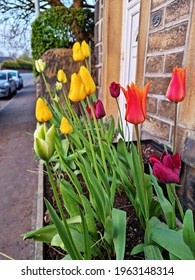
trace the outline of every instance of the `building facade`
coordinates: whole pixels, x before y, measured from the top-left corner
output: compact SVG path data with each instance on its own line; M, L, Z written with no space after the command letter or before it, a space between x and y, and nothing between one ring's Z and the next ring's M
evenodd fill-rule
M185 172L184 187L179 191L184 200L185 204L195 209L195 99L195 62L194 58L195 50L194 44L195 36L195 5L194 0L97 0L95 10L95 45L96 67L96 81L98 92L98 96L103 100L108 117L112 114L117 122L118 110L115 101L109 94L109 84L114 81L125 87L132 82L135 82L138 87L143 87L148 81L152 81L147 100L147 119L140 127L142 139L153 139L159 143L167 145L171 149L173 145L174 116L175 112L174 103L170 102L166 97L166 91L171 78L172 72L175 66L183 68L187 65L187 91L186 98L179 105L178 115L177 144L177 151L181 153L183 161L185 165L184 174ZM123 117L125 113L125 100L121 93L120 98L120 106ZM133 129L130 124L131 135L131 139L134 139Z

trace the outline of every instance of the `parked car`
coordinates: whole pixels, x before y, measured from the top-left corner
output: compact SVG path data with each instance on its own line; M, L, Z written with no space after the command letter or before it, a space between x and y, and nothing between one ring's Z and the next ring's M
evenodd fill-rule
M17 88L18 90L23 88L23 79L18 70L14 70L8 69L10 70L2 70L2 71L11 73L11 74L13 78L16 83Z
M10 72L6 71L0 71L0 97L10 97L17 93L17 87L15 82Z

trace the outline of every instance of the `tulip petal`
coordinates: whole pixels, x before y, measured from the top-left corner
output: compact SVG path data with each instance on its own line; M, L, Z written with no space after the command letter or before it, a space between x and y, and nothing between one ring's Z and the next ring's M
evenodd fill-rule
M168 154L167 154L163 157L162 162L162 164L167 167L171 169L173 168L173 163L170 155Z
M173 168L174 172L178 174L179 175L181 168L181 158L179 153L177 153L172 156Z
M155 163L153 167L153 172L154 176L156 176L160 182L165 183L177 183L179 182L179 178L178 174L174 172L174 171L160 163Z

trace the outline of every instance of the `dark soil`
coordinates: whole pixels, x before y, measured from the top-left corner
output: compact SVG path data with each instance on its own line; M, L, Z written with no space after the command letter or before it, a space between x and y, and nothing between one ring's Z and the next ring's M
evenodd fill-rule
M126 240L125 260L133 260L144 259L143 254L136 255L131 257L130 253L134 246L138 244L143 242L144 232L140 225L139 221L135 213L135 211L128 198L126 195L125 191L121 190L121 191L116 193L115 202L114 207L119 208L126 211L127 215ZM65 256L64 252L59 248L53 247L44 243L44 260L57 260L61 259ZM154 154L159 156L161 155L161 151L149 143L145 143L147 144L142 145L143 157L144 164L148 164L149 154ZM44 189L44 195L52 204L54 208L56 207L50 184L49 184L47 176L45 176ZM50 217L45 209L44 221L45 225L49 224L51 221Z

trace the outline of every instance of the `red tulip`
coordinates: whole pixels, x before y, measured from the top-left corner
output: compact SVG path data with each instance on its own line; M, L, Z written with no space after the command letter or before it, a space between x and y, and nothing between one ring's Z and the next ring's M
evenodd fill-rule
M181 166L181 161L180 154L177 153L172 156L172 157L165 151L164 151L161 157L156 156L152 155L150 157L150 162L152 166L154 176L156 176L159 181L163 183L175 183L179 182L179 177Z
M101 101L101 100L96 101L98 102L94 102L92 106L93 108L96 119L98 119L102 118L106 115L105 112L103 104ZM86 107L87 112L89 113L90 119L93 119L93 117L91 109L88 107Z
M126 105L126 111L125 120L133 124L139 124L145 121L146 117L146 100L149 89L151 82L148 82L143 89L138 89L134 83L131 84L131 86L127 86L127 90L125 90L122 86L121 89L122 89L126 99L127 104Z
M111 96L114 98L117 98L120 94L120 85L114 82L112 82L109 87Z
M175 67L172 74L172 78L170 82L169 86L167 90L166 96L170 101L175 102L179 102L183 101L186 95L186 68L185 66L183 70L180 68Z

